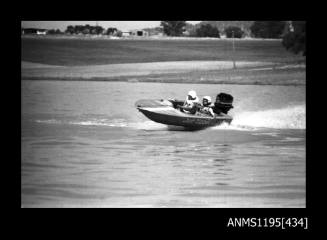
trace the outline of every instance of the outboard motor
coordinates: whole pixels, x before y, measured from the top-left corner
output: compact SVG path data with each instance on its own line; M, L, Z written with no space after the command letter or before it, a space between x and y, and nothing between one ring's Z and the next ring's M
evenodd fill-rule
M233 101L233 97L229 94L225 93L221 93L217 95L216 100L214 104L213 110L216 114L220 114L221 112L227 114L230 109L234 107L232 105Z

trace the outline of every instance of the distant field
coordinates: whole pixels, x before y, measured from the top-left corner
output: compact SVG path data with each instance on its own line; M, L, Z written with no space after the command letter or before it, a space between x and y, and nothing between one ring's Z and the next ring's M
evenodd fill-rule
M183 83L240 84L287 85L305 85L306 79L305 58L299 55L295 55L285 50L279 40L239 40L235 41L236 50L235 57L237 69L233 69L232 40L226 40L173 39L167 40L135 40L84 39L68 38L64 39L38 38L22 38L22 80L47 80L80 81L117 81L140 82L168 82Z
M22 38L21 43L22 56L22 61L52 65L69 66L79 66L108 64L127 63L133 63L177 61L230 61L233 57L231 40L129 40L84 39L59 39L37 38ZM280 40L235 40L236 51L234 58L238 61L254 61L284 63L293 63L304 59L300 56L297 56L285 50L282 46Z

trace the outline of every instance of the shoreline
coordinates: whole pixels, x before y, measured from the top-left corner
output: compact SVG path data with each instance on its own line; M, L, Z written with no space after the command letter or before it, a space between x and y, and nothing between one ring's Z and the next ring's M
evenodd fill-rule
M25 35L21 35L21 39L51 39L56 40L54 39L77 40L111 40L115 41L124 40L142 40L147 41L156 40L160 41L169 40L175 41L173 40L183 40L188 41L192 40L197 41L207 41L205 40L212 41L232 41L233 39L233 38L223 38L201 37L189 37L185 36L181 37L157 36L151 36L143 37L131 36L119 37L104 35L65 35L67 34L59 35L38 35L29 34ZM234 40L235 41L282 41L282 39L257 38L246 37L244 38L234 38Z
M84 82L88 81L93 82L116 82L139 83L167 83L188 84L203 84L224 85L252 85L273 86L306 86L306 83L272 83L258 82L258 81L250 83L251 82L244 82L246 83L235 81L236 82L230 81L209 81L211 80L205 81L180 81L176 80L176 81L172 80L168 81L154 80L146 80L120 79L102 78L104 79L98 78L91 78L87 79L83 78L45 78L47 79L41 78L36 77L34 78L23 78L20 80L25 81L59 81L66 82L64 81Z
M236 62L237 69L233 69L233 64L229 61L186 61L164 62L114 64L85 66L57 66L27 62L22 61L21 66L22 73L21 80L42 81L89 81L128 82L132 83L143 82L171 83L194 84L229 84L252 85L282 85L287 86L291 85L295 86L297 85L301 86L306 85L305 76L305 64L279 64L268 62Z

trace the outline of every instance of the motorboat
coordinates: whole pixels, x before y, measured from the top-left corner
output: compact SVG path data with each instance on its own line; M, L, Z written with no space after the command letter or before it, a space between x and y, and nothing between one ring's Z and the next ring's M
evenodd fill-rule
M173 99L144 99L138 100L135 104L136 108L141 112L148 118L153 121L163 124L175 126L181 126L190 129L201 129L205 128L219 125L223 123L227 123L230 124L233 118L227 114L230 109L233 108L232 103L234 98L230 95L225 93L221 93L217 95L216 101L212 108L215 116L213 116L197 111L193 114L182 110L179 106L183 106L184 101Z

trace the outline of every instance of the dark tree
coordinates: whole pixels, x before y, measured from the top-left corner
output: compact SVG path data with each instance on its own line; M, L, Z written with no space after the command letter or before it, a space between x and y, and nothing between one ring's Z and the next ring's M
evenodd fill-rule
M56 34L61 34L61 31L58 29L54 30L56 29L50 29L47 33L51 35Z
M95 34L97 34L98 35L103 33L104 29L103 27L99 26L95 26L94 31L95 29Z
M111 27L107 29L106 34L109 35L113 35L118 32L118 29L116 28L111 28Z
M257 38L281 38L285 27L286 22L284 21L256 21L251 25L250 29L253 36Z
M304 21L293 21L292 24L291 28L293 28L294 29L289 29L288 33L285 34L282 41L283 46L288 50L293 52L296 54L302 52L303 56L306 56L306 22Z
M162 21L161 24L162 28L163 26L163 31L166 35L171 36L181 36L183 33L185 29L186 23L186 21Z
M86 34L90 34L90 28L84 27L81 32L81 33Z
M201 25L200 27L196 29L195 34L198 37L211 37L220 38L220 34L218 28L213 26L209 24L204 24L206 25Z
M76 34L83 33L83 29L84 31L87 26L79 25L75 25L74 28L74 33Z
M65 31L65 33L74 34L75 32L75 28L71 25L67 26L67 29Z
M224 31L225 33L227 38L242 38L244 35L244 33L241 28L240 28L236 26L230 26L224 29Z
M54 29L50 29L49 31L48 29L48 34L53 35L51 34L55 34L55 30Z

